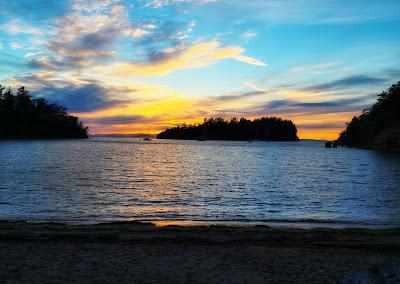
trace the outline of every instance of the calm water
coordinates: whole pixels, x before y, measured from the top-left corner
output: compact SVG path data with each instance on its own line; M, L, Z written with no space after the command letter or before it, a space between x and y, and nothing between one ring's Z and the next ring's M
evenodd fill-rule
M315 141L289 142L262 142L192 141L154 140L146 143L140 139L99 137L87 140L71 141L0 141L0 219L16 219L91 222L130 220L247 222L299 226L356 226L360 227L377 226L400 226L400 155L345 148L325 149L322 142Z

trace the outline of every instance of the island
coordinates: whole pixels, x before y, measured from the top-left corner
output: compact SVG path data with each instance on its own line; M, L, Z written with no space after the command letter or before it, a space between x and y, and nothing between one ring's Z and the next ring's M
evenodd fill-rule
M29 95L29 91L24 87L19 87L16 93L9 87L0 86L0 139L52 139L61 138L65 139L80 138L88 138L88 128L83 125L77 117L69 115L64 107L48 102L43 98L33 98Z
M346 129L341 133L338 139L338 144L345 146L369 149L373 149L396 150L400 149L400 82L396 83L387 90L378 95L377 102L370 108L363 111L361 115L355 117L346 125Z
M205 118L203 123L186 125L179 126L167 129L157 135L157 139L173 139L196 140L224 140L247 141L259 140L264 141L299 141L297 134L297 129L295 125L292 121L274 117L262 117L251 120L244 118L233 118L229 120L226 120L220 117L215 118Z

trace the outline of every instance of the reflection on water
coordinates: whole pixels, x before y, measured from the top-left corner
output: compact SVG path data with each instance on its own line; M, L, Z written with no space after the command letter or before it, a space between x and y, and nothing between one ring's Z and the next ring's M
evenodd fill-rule
M150 143L131 138L99 138L75 141L0 141L0 219L54 220L63 221L106 221L131 219L169 221L183 220L188 221L218 221L284 223L293 225L310 222L320 225L330 224L356 226L378 225L395 226L400 224L400 155L346 148L325 149L322 142L315 141L289 142L264 142L192 141L154 140Z

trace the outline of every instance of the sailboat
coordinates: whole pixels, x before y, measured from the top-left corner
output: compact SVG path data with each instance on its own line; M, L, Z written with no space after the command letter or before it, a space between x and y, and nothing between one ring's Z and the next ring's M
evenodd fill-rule
M150 141L151 139L149 133L149 127L148 130L147 137L143 138L144 141Z

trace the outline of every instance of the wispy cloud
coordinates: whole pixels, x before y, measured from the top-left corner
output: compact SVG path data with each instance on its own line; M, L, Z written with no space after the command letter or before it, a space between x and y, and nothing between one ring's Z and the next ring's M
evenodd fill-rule
M29 52L27 53L26 53L24 57L26 58L39 55L43 54L43 52Z
M394 68L391 68L384 70L390 77L394 77L396 79L400 78L400 69Z
M0 30L13 35L18 34L28 34L39 35L43 35L43 31L39 28L33 27L27 24L23 24L20 20L16 19L15 19L5 24L0 25Z
M156 8L160 8L165 6L176 5L188 4L191 5L202 5L218 1L219 0L150 0L146 5L146 6Z
M85 121L87 123L105 125L112 125L131 124L144 122L149 120L146 116L138 115L124 115L120 116L116 115L118 116L110 116L94 118L86 118Z
M240 54L232 57L234 59L248 64L260 66L267 66L267 64L257 59Z
M335 62L329 62L325 63L315 64L308 65L304 65L298 66L291 68L291 71L295 72L308 73L324 73L328 72L332 70L335 65L336 67L337 63Z
M382 83L386 83L387 79L375 77L373 77L366 75L352 75L354 76L350 76L340 79L325 83L319 84L314 85L306 87L304 90L309 91L320 92L327 91L344 88L349 88L361 86L365 86L377 84Z
M241 39L247 41L252 39L256 37L257 37L258 33L256 31L252 30L247 30L243 32L240 36Z
M313 123L307 123L297 124L296 126L303 129L332 129L344 128L345 124L344 123L339 121L340 122L331 122Z
M245 50L242 48L235 46L231 46L221 47L219 42L215 41L209 42L201 42L188 46L165 50L161 53L153 55L148 61L140 63L121 63L110 66L102 66L96 68L98 71L116 73L122 76L135 76L140 75L144 76L151 75L162 75L170 73L176 70L183 69L197 68L205 66L224 59L234 59L249 64L261 66L265 66L266 64L256 59L241 55Z
M220 105L220 103L232 102L236 101L245 100L249 99L253 97L258 97L265 94L265 92L263 91L252 91L254 92L249 92L229 94L210 97L204 99L199 101L198 104L204 106L212 106L214 107Z
M20 43L16 42L12 42L10 45L11 48L14 49L18 49L22 48L22 45Z
M244 81L243 84L252 89L256 91L265 92L267 92L267 90L262 88L260 88L253 84L248 82Z

